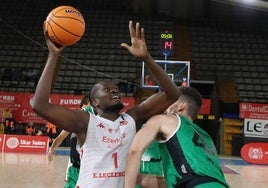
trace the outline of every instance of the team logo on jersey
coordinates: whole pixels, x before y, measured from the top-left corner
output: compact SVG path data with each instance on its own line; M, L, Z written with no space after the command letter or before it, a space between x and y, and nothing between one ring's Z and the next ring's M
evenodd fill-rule
M100 122L97 126L97 127L105 129L105 126L101 123Z
M96 133L98 141L103 147L103 148L110 149L114 149L119 147L124 144L124 140L126 136L125 132L126 126L129 123L125 120L121 120L121 121L118 120L112 123L99 122L95 124L96 128Z

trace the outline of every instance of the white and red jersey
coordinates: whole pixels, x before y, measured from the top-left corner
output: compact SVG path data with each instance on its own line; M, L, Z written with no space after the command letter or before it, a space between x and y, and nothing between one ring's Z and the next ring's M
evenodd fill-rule
M77 182L76 188L123 188L124 184L124 180L126 164L126 161L129 149L136 132L136 128L134 119L126 113L122 113L114 122L96 115L90 114L90 121L88 126L87 135L85 142L81 148L81 163L78 181Z

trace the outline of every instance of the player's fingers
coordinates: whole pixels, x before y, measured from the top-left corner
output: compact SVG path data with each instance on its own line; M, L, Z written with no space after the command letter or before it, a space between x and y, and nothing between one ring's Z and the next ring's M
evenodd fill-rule
M130 20L129 23L129 30L130 36L131 38L135 37L135 34L133 26L133 21Z
M141 28L141 38L144 42L145 40L145 32L144 28Z
M121 43L121 46L124 48L129 49L131 47L129 45L125 43Z
M140 38L141 34L140 27L140 23L138 21L136 24L136 37L139 38Z

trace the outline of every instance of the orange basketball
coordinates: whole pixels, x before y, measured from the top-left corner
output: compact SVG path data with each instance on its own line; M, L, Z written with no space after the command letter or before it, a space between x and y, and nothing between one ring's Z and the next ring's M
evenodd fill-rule
M74 44L80 40L84 33L85 29L85 22L83 16L78 10L71 6L59 6L51 11L47 17L46 19L45 26L47 32L50 39L51 40L55 43L62 46L69 46Z

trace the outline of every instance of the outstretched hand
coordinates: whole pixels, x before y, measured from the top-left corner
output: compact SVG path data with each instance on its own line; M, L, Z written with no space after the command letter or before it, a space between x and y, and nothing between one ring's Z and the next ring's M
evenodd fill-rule
M145 34L144 27L143 29L137 21L135 29L132 21L129 21L129 30L131 41L131 46L125 43L122 43L121 46L127 49L130 53L136 57L143 59L144 58L147 56L148 56L148 52L146 43L145 38Z
M47 31L46 26L46 22L44 22L43 26L43 30L46 42L47 45L50 52L59 53L65 48L62 46L60 46L52 42L49 37Z

